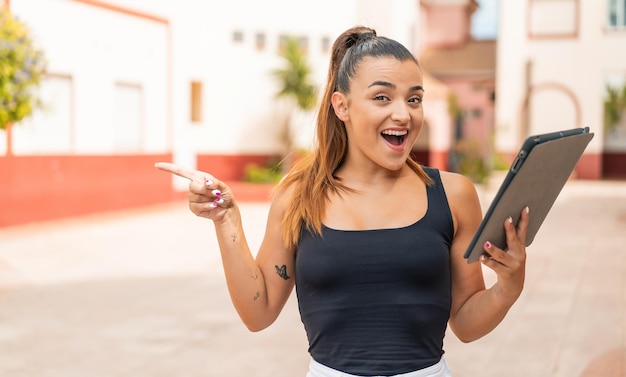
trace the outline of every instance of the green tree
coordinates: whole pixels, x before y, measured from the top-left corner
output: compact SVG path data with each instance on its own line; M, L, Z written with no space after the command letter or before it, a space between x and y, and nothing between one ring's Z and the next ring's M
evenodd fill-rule
M616 88L608 85L606 87L606 96L604 100L604 125L606 130L609 131L618 126L622 118L626 112L626 84L620 88Z
M7 10L0 8L0 129L4 129L9 125L30 116L39 103L36 90L39 85L41 77L45 74L46 64L43 52L35 47L30 37L28 27L17 19Z
M281 133L280 137L285 149L286 158L284 162L284 168L288 169L290 165L289 158L294 148L294 137L290 127L292 116L296 110L311 110L317 105L317 88L311 81L311 76L312 70L307 61L307 57L305 49L301 46L300 41L294 37L287 37L281 48L280 55L283 59L285 63L284 67L273 71L273 74L279 83L280 87L276 97L282 98L286 98L291 105L291 108L281 128Z

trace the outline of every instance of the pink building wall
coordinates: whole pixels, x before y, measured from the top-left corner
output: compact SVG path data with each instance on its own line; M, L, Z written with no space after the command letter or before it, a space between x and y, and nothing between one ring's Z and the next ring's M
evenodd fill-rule
M422 9L422 20L426 21L421 24L421 35L423 36L422 49L432 46L437 46L441 47L450 46L456 46L462 44L470 38L471 28L471 13L468 12L467 5L448 5L442 6L424 5Z
M491 98L491 94L494 84L492 79L485 83L464 78L443 80L457 97L458 106L466 112L463 122L464 128L464 138L477 141L483 148L487 148L493 131L494 113L494 104Z

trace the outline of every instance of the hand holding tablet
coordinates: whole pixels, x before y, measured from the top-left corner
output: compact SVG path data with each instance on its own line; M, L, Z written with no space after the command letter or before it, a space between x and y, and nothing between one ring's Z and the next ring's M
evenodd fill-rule
M537 135L528 137L518 153L495 197L485 215L479 227L464 256L469 263L475 262L485 252L483 248L486 241L500 248L506 249L506 238L502 222L510 216L515 226L519 220L520 214L525 207L529 207L531 215L526 236L526 246L530 245L552 206L575 167L594 134L589 132L589 128L585 127Z

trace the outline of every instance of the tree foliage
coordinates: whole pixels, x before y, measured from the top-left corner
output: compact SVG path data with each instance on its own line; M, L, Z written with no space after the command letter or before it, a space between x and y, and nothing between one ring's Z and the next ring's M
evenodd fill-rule
M10 123L18 122L32 114L33 110L39 105L37 91L41 78L45 74L46 64L43 52L35 47L30 36L30 31L26 25L14 17L9 11L0 8L0 129L4 129Z
M312 70L307 61L306 51L302 46L298 38L290 36L285 39L280 51L280 56L285 64L284 67L277 69L272 72L279 85L279 90L276 94L277 97L288 99L291 107L287 116L282 125L278 136L284 148L284 157L280 164L283 173L287 172L290 168L292 164L292 160L296 158L294 149L295 141L294 135L291 126L292 117L296 109L305 110L312 110L317 104L317 88L311 81L311 76Z
M317 90L310 80L310 76L312 71L307 61L305 52L300 45L299 40L294 37L288 37L281 51L280 56L285 60L286 64L284 68L276 69L273 73L281 86L277 96L280 97L289 97L296 101L298 107L304 110L309 110L316 106Z
M619 125L623 117L626 113L626 83L621 88L617 88L607 85L606 88L606 96L604 100L604 117L605 129L610 130Z

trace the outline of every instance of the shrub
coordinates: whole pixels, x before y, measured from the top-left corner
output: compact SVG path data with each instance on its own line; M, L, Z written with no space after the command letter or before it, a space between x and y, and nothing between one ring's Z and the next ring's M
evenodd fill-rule
M271 160L268 164L263 166L256 164L250 164L246 165L245 169L245 173L244 180L248 182L257 183L278 183L283 176L283 173L281 167L281 162L278 160Z
M0 8L0 129L4 129L10 123L18 122L32 114L33 110L40 105L36 90L39 85L41 77L45 74L46 64L43 52L35 47L29 35L29 29L8 11Z

